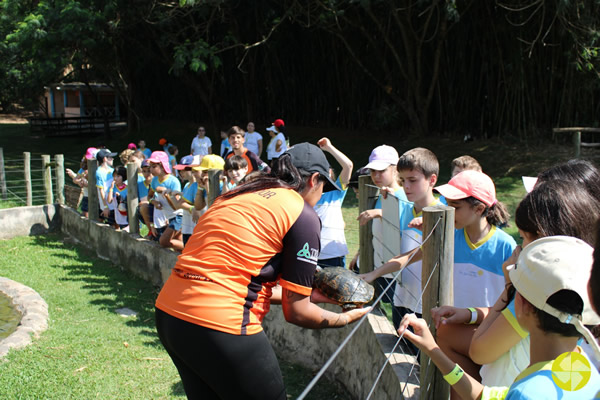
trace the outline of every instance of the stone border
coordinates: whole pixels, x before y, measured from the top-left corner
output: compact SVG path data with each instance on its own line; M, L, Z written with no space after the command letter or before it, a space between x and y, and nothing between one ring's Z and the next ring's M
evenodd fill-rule
M22 348L32 343L32 337L39 338L40 334L48 328L48 305L35 290L7 278L0 277L0 291L6 294L12 301L16 308L22 315L21 321L14 332L5 339L0 341L0 359L7 355L10 349L15 349Z

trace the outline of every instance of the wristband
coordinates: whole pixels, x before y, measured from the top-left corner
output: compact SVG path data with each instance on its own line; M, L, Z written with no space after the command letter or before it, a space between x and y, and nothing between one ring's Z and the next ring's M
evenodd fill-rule
M455 384L463 377L464 373L463 369L457 364L455 364L455 366L453 370L446 375L442 376L451 386Z
M476 309L472 307L469 307L468 309L471 313L471 318L469 322L468 323L469 325L476 324L478 318L478 314Z

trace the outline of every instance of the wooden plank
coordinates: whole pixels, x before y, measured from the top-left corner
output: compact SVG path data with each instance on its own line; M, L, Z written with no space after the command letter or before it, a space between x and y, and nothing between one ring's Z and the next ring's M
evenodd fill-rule
M127 165L127 179L128 183L127 188L127 200L128 212L129 228L129 232L133 234L139 235L139 221L136 216L136 212L138 207L139 198L138 200L138 192L137 179L138 175L136 163L129 162Z
M366 273L373 270L373 262L372 221L369 221L367 224L359 226L359 263L360 273ZM364 211L373 208L377 197L378 189L374 187L370 175L359 176L359 214Z
M96 186L96 178L97 162L96 158L91 160L87 160L88 166L88 215L90 221L98 221L99 217L99 207L98 190Z
M4 161L3 148L0 148L0 185L1 189L2 197L5 201L7 198L7 186L5 172L5 165Z
M65 204L65 187L64 164L64 155L60 154L55 155L56 168L56 174L57 196L57 200L59 204Z
M51 168L50 155L42 155L43 182L44 187L45 191L45 204L53 204L52 180Z
M600 128L580 127L567 127L565 128L553 128L553 132L558 133L568 133L579 132L600 133Z
M215 199L219 196L220 192L220 178L223 171L221 170L212 169L208 171L208 184L207 203L209 208L212 205Z
M31 169L31 157L30 152L23 152L24 162L24 178L26 197L26 206L32 206L32 192Z

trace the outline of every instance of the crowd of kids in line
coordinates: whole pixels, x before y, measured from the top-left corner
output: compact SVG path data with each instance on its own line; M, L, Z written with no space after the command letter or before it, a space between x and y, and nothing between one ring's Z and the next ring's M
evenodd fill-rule
M600 321L589 300L595 298L596 311L600 305L600 286L597 269L588 288L593 259L593 246L598 238L595 222L600 219L600 171L591 163L580 159L561 164L540 173L534 185L517 207L515 219L522 241L521 245L501 229L510 221L507 209L496 197L495 184L473 157L464 156L453 159L451 180L438 186L439 164L435 155L426 148L415 148L400 155L392 146L382 145L373 149L367 165L353 173L353 162L324 137L316 143L337 161L341 168L336 181L341 190L325 192L314 208L321 219L321 247L318 264L322 267L339 266L357 270L358 253L348 263L342 207L348 188L358 189L357 176L368 173L381 192L373 208L362 212L357 219L361 226L372 221L374 270L360 277L374 284L379 294L385 292L383 301L392 304L392 317L396 330L410 341L405 344L405 351L426 352L452 386L452 398L594 398L600 390L598 370L600 355L596 339L590 332ZM277 119L268 129L271 139L266 148L267 163L261 160L263 149L262 137L249 122L246 131L236 126L223 133L219 154L213 154L212 143L201 126L192 142L190 153L176 161L177 147L161 139L162 150L150 152L143 141L130 145L119 156L123 165L133 161L138 169L139 220L149 227L149 236L165 247L182 250L194 230L194 226L206 209L208 170L222 170L221 194L269 172L271 163L289 147L284 121ZM454 267L454 305L441 305L431 310L437 332L434 340L423 318L420 299L421 279L422 209L437 204L445 204L455 208ZM96 180L102 219L120 229L127 229L127 172L124 166L112 167L115 154L109 150L88 148L78 173L66 171L84 190L81 210L87 212L86 159L97 158ZM383 255L382 200L386 195L399 198L401 254L388 261ZM585 380L566 388L556 373L565 357L576 358L589 367Z

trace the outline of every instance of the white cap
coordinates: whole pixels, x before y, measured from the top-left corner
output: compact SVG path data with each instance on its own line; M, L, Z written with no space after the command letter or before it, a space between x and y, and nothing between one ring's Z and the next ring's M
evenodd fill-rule
M398 152L391 146L385 145L381 145L374 149L369 157L369 163L363 168L379 171L385 170L387 168L391 165L397 165L399 158Z
M586 338L596 353L596 358L600 359L600 349L592 334L584 325L596 325L600 323L600 318L591 307L587 289L592 267L594 249L584 241L576 238L564 236L552 236L535 240L523 249L519 256L517 263L507 268L511 282L520 295L537 308L555 317L564 323L575 325L576 329ZM559 291L567 289L577 293L583 301L584 307L582 315L573 315L558 310L547 303L548 298Z

